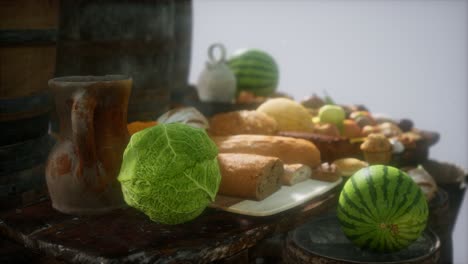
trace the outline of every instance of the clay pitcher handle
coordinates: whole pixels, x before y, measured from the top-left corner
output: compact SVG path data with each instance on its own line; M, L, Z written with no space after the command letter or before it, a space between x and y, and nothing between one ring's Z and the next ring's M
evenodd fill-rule
M77 175L79 177L83 176L83 169L96 169L97 158L95 141L94 130L94 112L96 105L96 99L92 89L85 89L87 88L78 90L74 95L71 114L72 134L72 140L77 152L79 164Z

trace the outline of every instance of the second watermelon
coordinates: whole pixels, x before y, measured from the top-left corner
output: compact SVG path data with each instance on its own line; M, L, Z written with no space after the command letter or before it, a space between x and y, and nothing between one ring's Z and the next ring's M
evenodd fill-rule
M275 92L278 84L279 72L277 64L271 55L263 51L256 49L247 49L236 53L229 59L228 64L236 77L237 85L237 92L245 91L250 92L257 96L269 96Z

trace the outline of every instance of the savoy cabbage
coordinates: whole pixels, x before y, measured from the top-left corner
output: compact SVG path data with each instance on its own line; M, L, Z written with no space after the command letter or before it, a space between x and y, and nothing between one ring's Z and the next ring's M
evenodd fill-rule
M124 198L127 204L142 211L154 221L166 224L177 224L189 221L200 215L209 203L215 199L221 179L217 158L218 151L216 146L207 135L205 130L178 123L161 124L143 130L133 135L123 155L123 161L118 179L121 183Z

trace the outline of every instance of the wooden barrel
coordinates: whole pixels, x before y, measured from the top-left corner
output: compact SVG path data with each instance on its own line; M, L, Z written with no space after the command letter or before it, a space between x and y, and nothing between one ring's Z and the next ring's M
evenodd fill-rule
M0 98L0 131L2 131L2 137L0 137L0 146L8 145L37 138L47 134L49 123L49 115L52 105L49 93L46 91L34 95L7 99Z
M55 42L58 13L58 0L18 0L16 1L0 1L0 98L12 98L32 95L41 91L47 90L47 81L53 77L55 62Z
M421 237L413 243L407 248L395 253L376 253L361 250L352 244L345 236L341 230L338 220L335 215L330 215L315 219L296 229L288 234L283 251L283 259L284 263L296 264L301 263L331 263L335 264L350 263L422 263L427 264L438 263L440 251L440 242L438 236L428 228Z
M53 77L55 65L56 37L56 30L58 15L58 0L20 0L16 1L0 1L0 128L1 133L0 146L12 144L42 136L48 132L49 114L51 103L48 92L48 80Z
M440 237L442 246L441 251L441 263L452 263L453 259L453 240L452 235L464 197L468 183L468 175L467 171L456 165L445 162L440 162L433 160L429 160L421 164L436 181L439 188L443 190L447 195L447 201L445 201L445 194L439 201L431 202L434 204L438 204L441 208L436 210L440 213L434 214L430 217L436 217L431 222L440 228L434 228L441 234ZM446 208L448 205L448 211Z
M79 0L77 1L61 1L58 39L56 76L122 74L132 76L133 80L133 87L128 109L128 121L143 120L155 120L159 115L168 110L170 104L171 92L182 94L187 87L190 59L192 15L191 0L165 0L159 1L149 0L133 1L111 0L103 1Z
M46 195L45 176L44 177L45 167L45 163L54 140L47 134L42 137L10 145L0 146L0 208L8 208L25 205L33 202Z
M441 242L440 257L443 264L448 262L444 260L452 259L452 246L450 226L451 220L449 216L449 201L448 194L442 187L438 187L437 193L434 197L429 203L429 218L428 225L438 236Z

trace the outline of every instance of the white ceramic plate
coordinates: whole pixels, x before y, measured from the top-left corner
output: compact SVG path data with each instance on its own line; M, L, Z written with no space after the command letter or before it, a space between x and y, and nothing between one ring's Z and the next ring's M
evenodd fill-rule
M329 191L341 183L342 179L341 178L335 182L328 182L309 179L291 186L282 186L281 189L261 201L247 200L225 197L226 196L220 197L210 206L212 207L221 209L229 212L253 216L267 216L276 214L295 207L322 195ZM221 201L226 199L231 199L231 203L224 203ZM232 204L232 201L238 201L238 202Z

